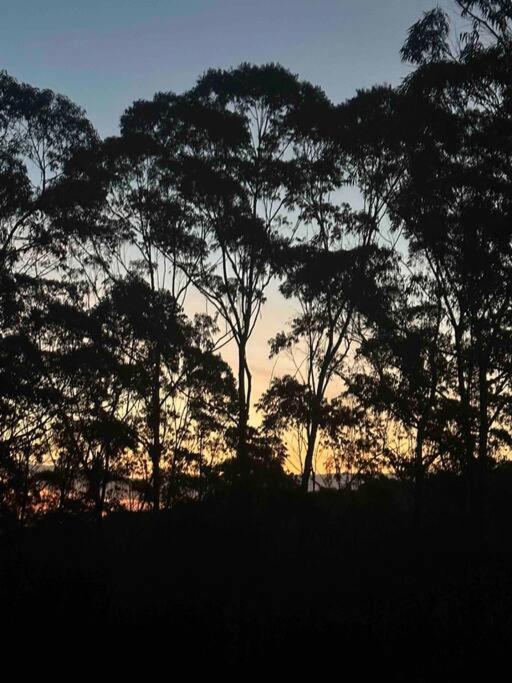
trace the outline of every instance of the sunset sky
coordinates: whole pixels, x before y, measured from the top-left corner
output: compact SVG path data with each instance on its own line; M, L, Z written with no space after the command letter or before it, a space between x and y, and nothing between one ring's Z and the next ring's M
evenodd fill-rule
M0 66L20 80L62 92L85 109L101 135L115 134L120 113L135 99L152 97L159 90L183 91L193 85L196 78L209 67L229 68L245 61L256 63L278 61L301 77L323 87L332 101L339 102L355 94L356 89L384 82L397 84L409 68L400 63L399 52L408 28L423 12L436 4L435 0L261 0L93 0L78 2L74 0L18 0L3 3L0 31ZM285 326L293 309L283 302L274 285L251 343L250 360L254 375L254 398L267 386L274 362L268 359L268 339ZM276 367L278 374L287 369L284 358ZM451 10L450 0L441 5ZM198 307L197 299L190 304Z

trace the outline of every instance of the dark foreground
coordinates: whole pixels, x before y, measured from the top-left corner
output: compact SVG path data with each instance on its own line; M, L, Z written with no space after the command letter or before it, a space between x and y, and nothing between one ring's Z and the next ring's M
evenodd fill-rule
M99 523L78 518L47 518L23 530L6 529L2 534L2 578L0 592L3 617L11 632L66 634L88 632L89 641L100 632L118 633L127 628L135 639L159 632L172 651L172 658L190 656L221 665L257 664L276 656L281 660L313 668L331 664L340 672L392 669L394 680L457 680L459 676L499 660L512 644L512 478L508 470L495 479L489 495L487 546L479 548L465 514L463 483L445 477L430 483L423 531L419 534L411 525L409 493L404 486L384 481L371 483L352 495L327 492L311 495L305 500L294 492L272 497L182 505L172 512L157 515L116 513Z

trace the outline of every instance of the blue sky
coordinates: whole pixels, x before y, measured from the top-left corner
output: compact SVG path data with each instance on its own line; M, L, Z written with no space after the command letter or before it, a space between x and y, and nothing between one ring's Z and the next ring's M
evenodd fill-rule
M0 25L0 66L19 79L41 87L48 87L65 94L86 109L93 123L102 135L114 133L121 113L134 99L151 97L158 90L182 91L193 85L196 78L210 66L227 67L246 61L257 63L276 61L323 88L333 100L339 101L353 94L357 88L380 82L398 82L407 69L399 60L399 51L408 27L436 0L87 0L1 0L2 18Z

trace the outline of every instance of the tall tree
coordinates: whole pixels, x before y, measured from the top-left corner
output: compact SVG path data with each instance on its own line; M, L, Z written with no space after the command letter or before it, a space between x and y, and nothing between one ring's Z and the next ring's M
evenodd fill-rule
M41 412L44 382L38 385L42 370L40 336L42 323L37 311L45 291L61 279L66 268L66 245L71 225L56 219L68 199L61 190L67 166L75 154L96 144L96 134L82 111L66 98L49 90L42 90L20 83L4 72L0 72L0 276L2 287L0 302L0 344L2 348L2 365L0 369L4 380L0 389L2 456L1 468L12 474L12 466L21 454L19 447L23 441L23 482L18 481L18 489L26 492L30 473L42 458L41 445L48 414Z
M397 96L388 87L360 93L357 98L336 109L320 99L302 110L294 120L295 170L293 204L299 215L302 231L297 233L297 243L288 250L281 266L286 274L281 290L286 297L298 301L301 312L291 323L289 332L278 335L271 345L273 354L288 349L297 351L297 375L310 401L306 427L306 447L302 476L302 488L307 490L321 425L322 406L336 383L340 392L344 365L349 357L357 329L377 293L378 282L385 274L390 251L379 243L379 232L386 211L388 194L400 178L400 156L388 141L387 146L375 132L375 126L392 122ZM342 191L354 185L360 191L361 209L354 208L342 200Z
M190 280L182 265L195 259L199 246L190 231L190 216L176 189L178 160L187 141L165 116L179 107L179 99L171 94L157 96L152 103L137 102L125 112L121 120L121 136L105 140L98 154L89 159L89 181L92 188L97 187L101 209L95 218L104 229L97 230L98 235L87 255L86 261L99 269L100 280L90 278L100 298L106 283L114 286L113 292L119 294L124 288L133 293L133 332L145 343L144 360L152 381L144 383L145 397L141 397L141 417L145 420L144 443L152 469L152 505L156 509L160 508L162 482L161 467L164 454L164 434L167 430L165 419L171 397L167 385L174 368L170 355L175 347L175 340L167 327L181 315L180 309L185 300ZM146 314L147 335L143 336L140 317Z
M282 67L271 64L258 67L245 64L230 71L209 71L200 80L190 96L207 107L222 113L228 125L231 119L238 122L240 133L236 146L228 150L223 138L209 145L195 160L195 173L188 180L189 196L196 213L196 227L205 245L203 255L192 275L196 286L213 306L226 327L226 338L234 341L237 351L238 408L238 427L237 450L240 463L246 470L249 451L248 428L252 397L252 375L248 358L248 344L261 313L266 290L273 276L272 250L286 238L285 229L289 224L286 210L290 195L288 175L291 170L292 138L288 121L302 101L318 93L311 85L301 82Z
M415 111L415 139L410 139L406 181L395 200L395 222L403 226L409 237L412 249L423 257L442 296L444 312L453 342L453 390L459 401L459 432L465 449L465 464L470 480L474 510L482 521L485 472L500 441L508 442L508 418L511 390L509 368L511 294L510 167L511 116L510 44L512 15L509 2L457 2L461 17L471 20L472 30L456 37L459 50L453 51L450 46L451 30L447 15L439 9L431 11L412 27L401 55L418 66L405 82L403 89Z

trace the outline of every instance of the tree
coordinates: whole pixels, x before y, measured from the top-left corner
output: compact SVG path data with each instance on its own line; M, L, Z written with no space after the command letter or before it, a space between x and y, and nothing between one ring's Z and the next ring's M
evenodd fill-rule
M353 490L365 481L381 474L388 464L386 459L385 438L386 423L377 411L370 409L351 395L348 387L342 394L331 401L322 430L320 448L324 457L324 464L327 481L335 481L338 489Z
M252 377L248 360L247 346L264 305L266 290L274 275L272 253L286 237L283 231L288 225L286 210L290 192L287 177L291 169L292 140L288 122L296 108L311 95L316 95L316 89L298 79L280 66L271 64L258 67L245 64L230 71L209 71L200 80L190 96L207 107L222 113L228 126L240 131L234 145L227 147L224 133L196 157L187 182L190 200L196 213L196 228L205 246L202 257L191 274L195 285L213 307L226 326L226 341L234 340L237 351L238 408L237 452L242 469L248 470L248 429L252 390Z
M434 283L412 271L406 279L398 271L388 290L382 293L378 313L369 320L356 355L361 363L359 372L354 368L347 378L349 389L363 408L390 418L391 424L385 429L395 433L397 427L409 438L401 440L398 451L389 446L391 433L386 433L384 439L384 451L388 465L397 473L413 478L415 487L414 505L416 526L420 526L422 520L424 481L429 470L440 457L448 440L447 427L449 412L449 402L446 395L447 371L451 349L447 335L443 331L443 311L442 300Z
M263 414L263 425L265 433L274 435L280 439L283 443L287 442L287 455L289 463L296 459L301 475L304 470L304 457L308 449L308 436L310 432L311 414L311 406L314 402L314 398L309 387L295 377L289 374L272 379L269 387L259 400L257 407ZM323 401L320 407L319 425L324 426L328 410L327 402Z
M59 203L66 201L59 196L60 183L65 176L65 167L77 153L92 146L97 140L94 130L82 111L68 99L49 90L41 90L18 82L4 72L0 72L0 168L2 187L0 197L0 271L5 272L20 272L40 277L56 264L66 243L66 233L52 219Z
M297 372L302 388L302 398L308 397L309 407L304 425L307 443L302 474L302 488L307 490L322 421L323 406L335 382L342 380L344 367L351 351L357 329L378 294L379 281L385 276L390 251L379 244L379 231L385 212L388 194L400 175L399 156L374 133L374 126L393 119L395 97L393 92L385 88L360 93L357 98L336 110L320 98L314 106L299 113L294 122L294 139L296 162L293 202L304 227L295 244L285 252L281 267L286 276L281 288L283 294L299 303L301 313L291 321L289 332L278 335L272 342L272 353L295 350ZM363 202L362 210L356 210L340 200L340 191L352 184L358 186ZM370 111L373 118L368 122L362 114Z
M126 400L131 378L129 370L119 352L119 346L128 341L118 337L110 322L108 306L102 301L91 307L82 306L83 292L78 290L77 295L66 301L53 300L49 302L44 332L47 337L45 353L46 378L54 389L55 399L52 409L52 436L50 442L50 453L52 457L52 469L46 472L44 479L57 484L59 489L58 509L66 509L73 498L83 496L87 509L90 505L96 517L100 520L106 509L108 484L128 473L122 468L122 455L136 448L136 432L127 417L130 405Z
M157 511L162 503L162 490L165 494L164 503L168 506L181 494L179 482L200 474L208 440L225 432L233 420L234 385L231 370L213 350L211 320L205 316L197 316L192 322L188 320L170 292L161 289L156 294L144 280L132 276L113 285L103 305L109 308L109 327L118 340L116 355L126 366L130 378L127 402L130 406L130 422L134 427L138 443L149 456L151 465L151 504ZM155 347L159 349L158 365L153 362ZM222 455L225 445L217 441L216 445ZM155 437L159 448L155 451Z
M176 188L180 155L188 143L164 116L180 107L180 99L171 94L157 96L152 104L137 101L121 118L121 136L105 140L98 153L90 158L86 170L90 187L96 188L100 209L95 217L100 227L95 229L98 236L87 256L87 262L99 268L100 282L94 281L97 296L101 298L105 284L109 282L118 305L124 302L123 314L134 335L144 347L144 367L141 372L150 374L139 388L139 397L145 428L140 430L152 470L152 505L157 510L161 503L161 471L166 425L167 402L174 399L168 385L181 382L181 378L170 379L175 368L170 353L181 343L180 310L185 300L190 281L183 263L193 261L200 247L190 231L190 215ZM125 290L133 295L131 318L122 294ZM141 327L144 323L148 326L145 332Z
M56 397L55 393L45 379L44 360L39 341L44 327L43 305L41 299L42 284L32 278L17 277L18 286L4 290L4 297L0 311L2 327L0 341L0 511L7 518L12 516L22 523L39 503L39 491L37 483L37 475L45 457L47 437L52 413L52 407Z
M1 414L0 418L2 483L7 499L14 490L18 517L22 518L26 512L30 488L34 493L32 476L43 459L43 442L48 422L50 395L41 374L43 370L40 340L42 322L37 310L46 290L60 286L58 282L66 268L66 244L71 226L55 219L67 200L61 189L67 166L78 152L96 144L96 134L82 111L66 98L49 90L41 90L19 83L4 72L0 72L0 278L2 285L0 301L0 332L2 385L0 391ZM14 476L15 485L8 484Z
M511 10L508 2L456 2L462 17L471 19L472 30L459 36L459 49L455 52L449 47L450 27L447 16L439 9L428 13L411 29L401 54L418 68L404 83L403 90L414 108L416 136L409 141L406 181L394 200L394 223L403 227L409 237L412 250L424 258L442 298L445 317L453 343L453 391L458 399L459 432L463 443L473 509L482 524L485 474L501 442L508 443L510 392L509 366L511 293L510 168L510 65Z

